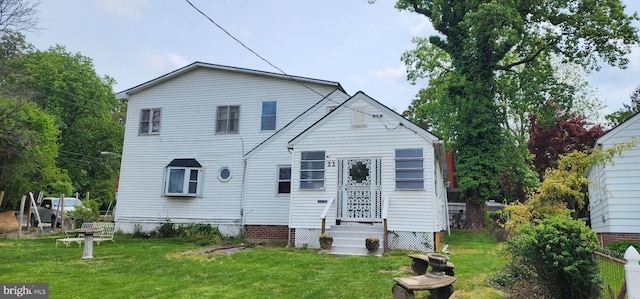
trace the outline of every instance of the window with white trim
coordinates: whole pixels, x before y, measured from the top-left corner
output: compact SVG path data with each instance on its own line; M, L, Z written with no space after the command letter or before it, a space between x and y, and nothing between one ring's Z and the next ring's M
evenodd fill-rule
M300 190L320 190L324 189L325 161L325 151L305 151L301 153L300 185Z
M278 178L277 193L280 194L289 194L291 191L291 167L292 166L289 165L285 166L279 166L278 169Z
M202 166L194 159L175 159L165 168L165 183L164 194L167 196L181 196L194 197L199 195L200 193L202 182Z
M159 108L152 109L141 109L140 119L139 134L142 135L159 134L160 127L161 109Z
M216 133L220 134L239 133L239 106L219 106L217 108Z
M424 177L423 154L423 149L420 148L416 149L395 149L395 170L396 190L424 190Z
M262 131L272 130L276 130L277 102L275 101L266 101L262 103L261 128Z
M220 169L218 173L218 179L222 182L227 182L231 179L232 175L232 173L228 166L227 168L226 166L221 168Z

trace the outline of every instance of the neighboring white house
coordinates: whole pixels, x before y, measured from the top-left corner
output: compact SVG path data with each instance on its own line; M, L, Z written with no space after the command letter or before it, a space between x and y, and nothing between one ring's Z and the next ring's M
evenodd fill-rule
M640 240L640 189L640 141L636 138L640 137L640 112L597 139L596 146L601 149L606 149L617 143L628 142L635 138L636 148L623 151L621 158L616 156L610 164L593 166L588 173L588 177L592 183L589 187L591 227L596 232L603 246L613 241L630 240Z
M119 93L117 97L128 101L128 105L117 208L115 218L118 228L126 232L153 229L167 219L174 223L210 223L228 235L241 235L253 239L283 239L300 246L315 246L321 227L320 214L327 208L328 230L337 223L381 227L384 200L388 200L387 209L390 248L434 250L434 233L447 229L444 148L439 139L361 92L351 97L335 82L197 62L188 66Z

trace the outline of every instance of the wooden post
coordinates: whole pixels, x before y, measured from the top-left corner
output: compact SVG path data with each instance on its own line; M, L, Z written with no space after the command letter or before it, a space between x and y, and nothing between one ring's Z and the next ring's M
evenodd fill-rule
M0 212L2 209L2 204L4 196L5 191L0 191Z
M21 201L19 215L18 222L19 224L18 229L18 233L17 235L18 239L21 235L22 231L22 223L23 213L26 197L26 195L23 195Z
M326 218L322 218L321 230L321 234L325 233Z
M90 199L89 195L90 197L90 193L88 190L85 195L84 200L89 200Z
M386 217L383 221L383 230L384 236L383 247L383 251L386 253L388 250L388 232L387 221Z
M64 228L64 194L61 194L60 197L60 211L61 211L59 215L60 219L61 226L61 230L65 229Z

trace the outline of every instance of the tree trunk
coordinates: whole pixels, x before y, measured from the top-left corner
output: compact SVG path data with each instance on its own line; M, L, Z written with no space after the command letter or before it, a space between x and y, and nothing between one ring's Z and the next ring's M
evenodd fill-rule
M484 229L484 221L485 203L477 200L466 200L466 211L465 228L473 232L476 232Z

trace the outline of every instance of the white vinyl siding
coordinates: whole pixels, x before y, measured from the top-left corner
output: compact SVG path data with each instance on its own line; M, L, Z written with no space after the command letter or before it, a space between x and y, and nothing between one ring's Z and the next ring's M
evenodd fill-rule
M277 101L267 101L262 103L261 127L261 131L269 131L276 130L277 116Z
M323 191L311 192L300 189L300 175L295 169L300 169L301 157L300 152L325 149L325 165L347 158L372 158L381 159L382 197L389 200L388 220L389 230L399 231L433 233L440 230L442 221L437 214L445 204L446 194L436 196L435 180L443 178L442 174L436 177L434 144L430 141L431 136L418 136L419 128L408 128L401 126L394 130L389 129L389 124L402 121L406 124L407 120L399 120L397 115L380 105L368 105L367 112L374 115L381 114L385 122L369 122L366 128L352 128L352 110L346 107L348 103L357 106L365 106L368 102L360 99L367 95L357 95L352 99L291 142L294 147L291 202L290 215L290 228L319 229L321 221L317 221L325 206L323 202L337 196L338 167L325 167L325 187ZM395 149L422 149L424 165L424 188L420 190L395 190ZM327 224L335 223L336 214L334 206L327 215Z
M160 129L161 109L159 108L155 108L153 109L142 109L140 115L139 135L159 134Z
M288 196L276 196L275 183L276 164L291 164L291 155L286 148L286 141L260 157L268 167L260 168L260 174L243 178L245 166L242 156L269 136L260 131L261 103L266 99L278 99L278 127L283 126L321 100L322 96L310 91L294 81L242 73L205 68L196 68L191 71L130 95L123 148L116 220L126 224L124 231L131 232L135 223L149 223L148 231L154 229L153 223L160 223L169 218L175 223L209 223L219 227L226 234L238 234L243 215L242 183L255 187L257 192L248 194L245 202L255 204L245 210L244 216L254 224L275 225L287 225L289 209ZM181 201L164 196L165 168L174 157L193 157L201 163L203 184L196 201L188 197ZM139 138L140 110L162 106L161 138ZM238 134L215 134L217 107L238 105L243 116L239 118ZM218 172L223 165L229 167L233 175L228 182L218 181ZM328 95L336 86L308 83L316 91ZM239 227L236 231L223 229L227 227Z
M635 139L636 148L624 150L621 156L614 157L611 164L597 165L591 168L588 174L591 183L589 187L589 199L592 229L599 233L640 233L640 218L636 216L640 213L640 167L640 141ZM634 137L640 136L640 113L600 137L596 142L603 149L607 149L617 143L629 142Z

